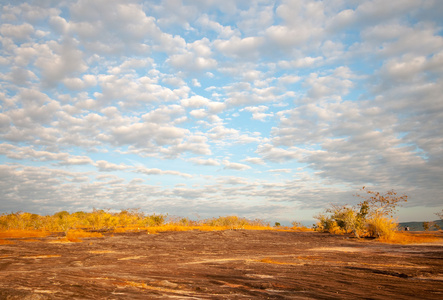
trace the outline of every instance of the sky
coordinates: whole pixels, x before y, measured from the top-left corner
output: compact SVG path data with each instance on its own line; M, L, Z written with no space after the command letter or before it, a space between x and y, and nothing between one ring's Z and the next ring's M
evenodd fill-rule
M0 1L0 213L22 211L49 215L58 211L90 211L94 208L116 210L138 208L147 213L158 213L199 219L230 215L281 222L310 220L331 204L356 204L362 200L355 196L363 186L378 192L393 190L410 198L397 215L399 221L428 221L438 219L435 213L443 209L443 152L443 4L440 0L304 1L165 0L161 1L77 0Z

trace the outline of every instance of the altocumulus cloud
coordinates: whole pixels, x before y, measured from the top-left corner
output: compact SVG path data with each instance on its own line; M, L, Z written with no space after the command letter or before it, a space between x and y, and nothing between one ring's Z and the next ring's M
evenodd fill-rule
M89 210L94 207L115 209L138 208L148 212L207 217L230 214L281 221L306 220L330 203L355 203L354 193L364 185L380 191L393 189L411 196L407 206L400 211L400 220L431 220L442 207L440 188L443 178L443 38L441 34L443 7L439 1L419 0L387 1L268 1L101 1L11 1L0 8L0 190L0 210L51 213L60 210Z

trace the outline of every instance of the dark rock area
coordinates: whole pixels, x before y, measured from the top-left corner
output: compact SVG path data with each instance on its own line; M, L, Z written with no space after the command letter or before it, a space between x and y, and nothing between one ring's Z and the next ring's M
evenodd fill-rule
M0 299L364 299L443 299L443 238L440 242L417 245L393 245L341 236L311 232L229 230L207 232L201 231L167 232L156 234L137 232L108 235L103 238L86 238L80 243L58 243L55 236L30 240L24 239L11 239L15 244L0 245Z

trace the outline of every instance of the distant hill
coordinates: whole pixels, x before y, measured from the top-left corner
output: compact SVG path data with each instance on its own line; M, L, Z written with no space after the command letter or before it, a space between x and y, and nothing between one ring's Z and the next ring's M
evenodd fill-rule
M399 223L400 228L402 228L409 227L410 231L422 231L424 230L423 226L423 222L403 222ZM429 221L429 231L432 231L439 230L434 227L434 224L438 225L442 230L443 228L443 220L436 220L434 221Z

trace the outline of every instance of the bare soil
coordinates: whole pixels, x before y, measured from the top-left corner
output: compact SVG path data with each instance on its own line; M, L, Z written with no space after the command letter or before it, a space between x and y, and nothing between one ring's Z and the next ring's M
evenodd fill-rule
M86 238L80 243L54 243L58 237L35 238L31 241L24 239L13 239L14 244L0 245L0 299L443 299L443 241L430 244L412 245L400 245L384 244L374 241L364 241L353 238L312 232L297 232L229 230L208 232L194 231L153 234L138 232L109 235L103 238Z

